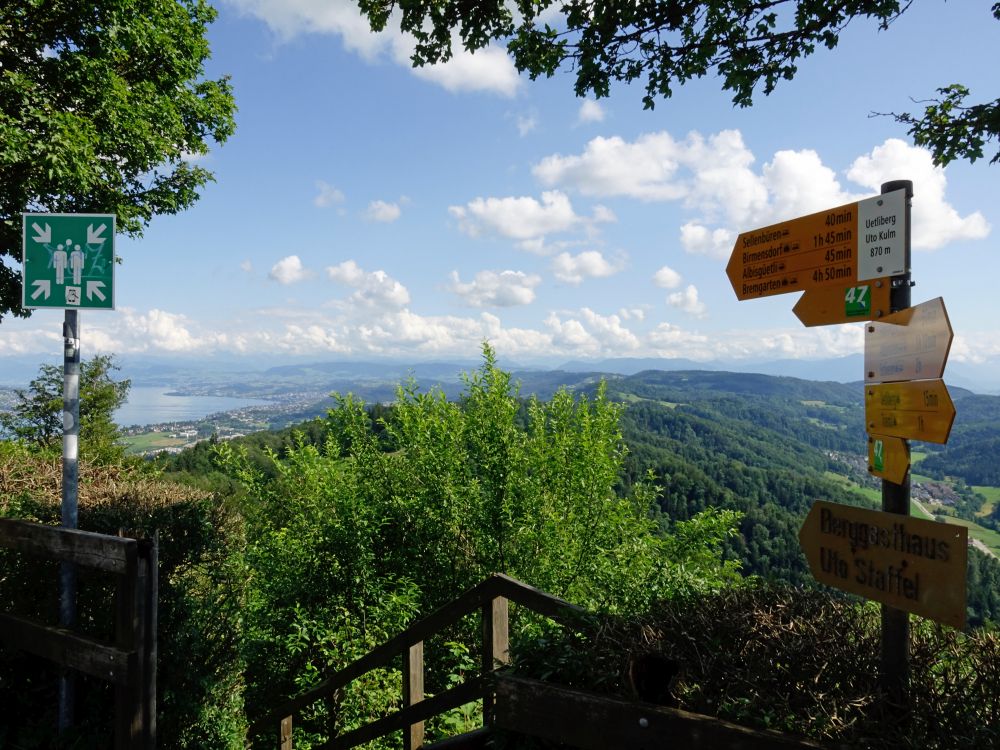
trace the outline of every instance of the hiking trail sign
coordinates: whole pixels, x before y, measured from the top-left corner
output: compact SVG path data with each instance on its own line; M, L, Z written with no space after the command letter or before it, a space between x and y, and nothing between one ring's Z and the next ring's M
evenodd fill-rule
M799 533L800 544L816 580L830 586L961 629L966 620L966 581L968 528L960 526L816 500Z
M84 214L24 213L22 217L22 253L23 269L22 306L26 308L90 309L115 309L114 282L116 217L112 214Z
M793 308L793 312L804 326L809 327L838 324L879 319L890 314L891 279L885 278L839 286L827 286L806 290Z
M865 382L884 382L942 378L953 338L953 332L942 297L937 298L902 310L866 326L865 343Z
M742 300L831 286L848 290L859 282L906 274L906 190L900 189L870 198L740 234L737 238L726 271L738 299Z

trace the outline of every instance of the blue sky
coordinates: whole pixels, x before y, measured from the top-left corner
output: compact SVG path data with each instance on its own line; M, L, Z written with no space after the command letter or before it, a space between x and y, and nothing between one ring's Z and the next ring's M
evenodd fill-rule
M737 233L875 194L885 179L912 179L915 184L913 249L914 302L943 295L957 334L951 359L971 363L1000 356L996 298L999 165L961 163L937 170L894 120L869 113L917 109L912 101L959 80L981 101L995 97L1000 25L990 15L991 0L920 0L885 33L863 20L851 24L837 48L803 60L798 77L748 109L736 109L713 78L687 84L652 112L642 110L640 86L620 86L600 102L575 98L569 74L534 82L519 76L499 49L434 69L410 70L407 40L396 34L370 35L350 4L328 0L224 0L210 34L213 53L208 75L231 75L239 108L236 135L199 162L217 175L195 208L175 217L156 217L141 240L118 239L117 311L82 313L84 357L97 351L137 355L290 359L476 359L481 341L490 340L504 360L542 364L587 358L655 356L727 361L840 356L863 351L862 325L804 329L792 313L797 294L738 303L724 272ZM61 314L42 310L26 321L6 318L0 326L0 355L60 355Z

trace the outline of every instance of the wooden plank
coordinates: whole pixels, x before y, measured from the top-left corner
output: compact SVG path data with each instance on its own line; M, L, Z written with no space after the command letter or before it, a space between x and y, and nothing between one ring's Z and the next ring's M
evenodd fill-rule
M146 615L147 621L145 630L146 638L145 646L146 666L146 676L143 684L145 727L145 741L147 750L155 750L157 743L157 690L158 640L158 557L159 529L154 532L152 540L144 541L142 548L148 569L146 593L147 601Z
M124 685L127 681L130 663L135 661L136 654L106 644L62 628L41 625L30 620L7 614L0 614L0 640L10 646L118 685Z
M423 641L409 647L404 655L403 682L403 707L414 706L424 700L424 656ZM423 721L418 721L404 728L403 733L403 744L404 750L417 750L424 746L424 732L425 726Z
M495 597L482 607L483 646L482 651L482 671L484 675L492 673L496 666L510 663L509 647L509 610L508 599L504 597ZM492 726L494 700L492 692L488 691L484 696L483 709L484 726Z
M446 691L412 706L406 707L393 714L332 739L317 748L317 750L345 750L361 745L418 722L424 721L445 711L456 708L480 699L489 687L485 678L478 676L467 680L461 684Z
M678 710L582 692L522 678L498 675L496 679L496 727L565 744L581 750L638 750L664 747L701 748L716 750L773 750L783 748L822 748L817 743L769 731L751 729L715 718Z
M137 544L136 540L59 527L50 526L11 519L0 519L0 546L35 555L74 563L83 566L117 574L125 574L130 559L135 557Z
M293 718L289 716L282 719L280 723L279 734L279 750L293 750Z

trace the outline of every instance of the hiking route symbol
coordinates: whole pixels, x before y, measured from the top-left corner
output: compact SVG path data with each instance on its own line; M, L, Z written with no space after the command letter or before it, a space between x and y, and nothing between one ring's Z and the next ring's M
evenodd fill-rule
M116 216L112 214L84 214L26 213L22 216L22 252L23 267L22 308L114 309L114 241L116 229Z

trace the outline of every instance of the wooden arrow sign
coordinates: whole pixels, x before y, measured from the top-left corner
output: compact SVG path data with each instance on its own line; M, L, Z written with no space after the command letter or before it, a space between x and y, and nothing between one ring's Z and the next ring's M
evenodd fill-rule
M965 527L820 501L816 501L799 532L800 545L816 580L832 587L854 594L961 629L966 623L966 580L968 531Z
M867 431L871 434L937 443L946 443L955 417L955 408L944 382L938 379L865 385L865 415Z
M906 273L905 260L905 190L897 191L739 234L726 270L738 299L743 300L827 286L851 286L859 282Z
M937 298L885 317L866 326L865 343L865 382L881 382L939 378L943 375L953 337L953 332L942 297Z
M901 438L882 435L868 435L868 469L869 473L897 484L902 484L910 468L910 450L907 441Z
M792 310L806 327L837 324L878 319L889 314L891 289L889 279L878 279L845 286L825 286L805 291Z

